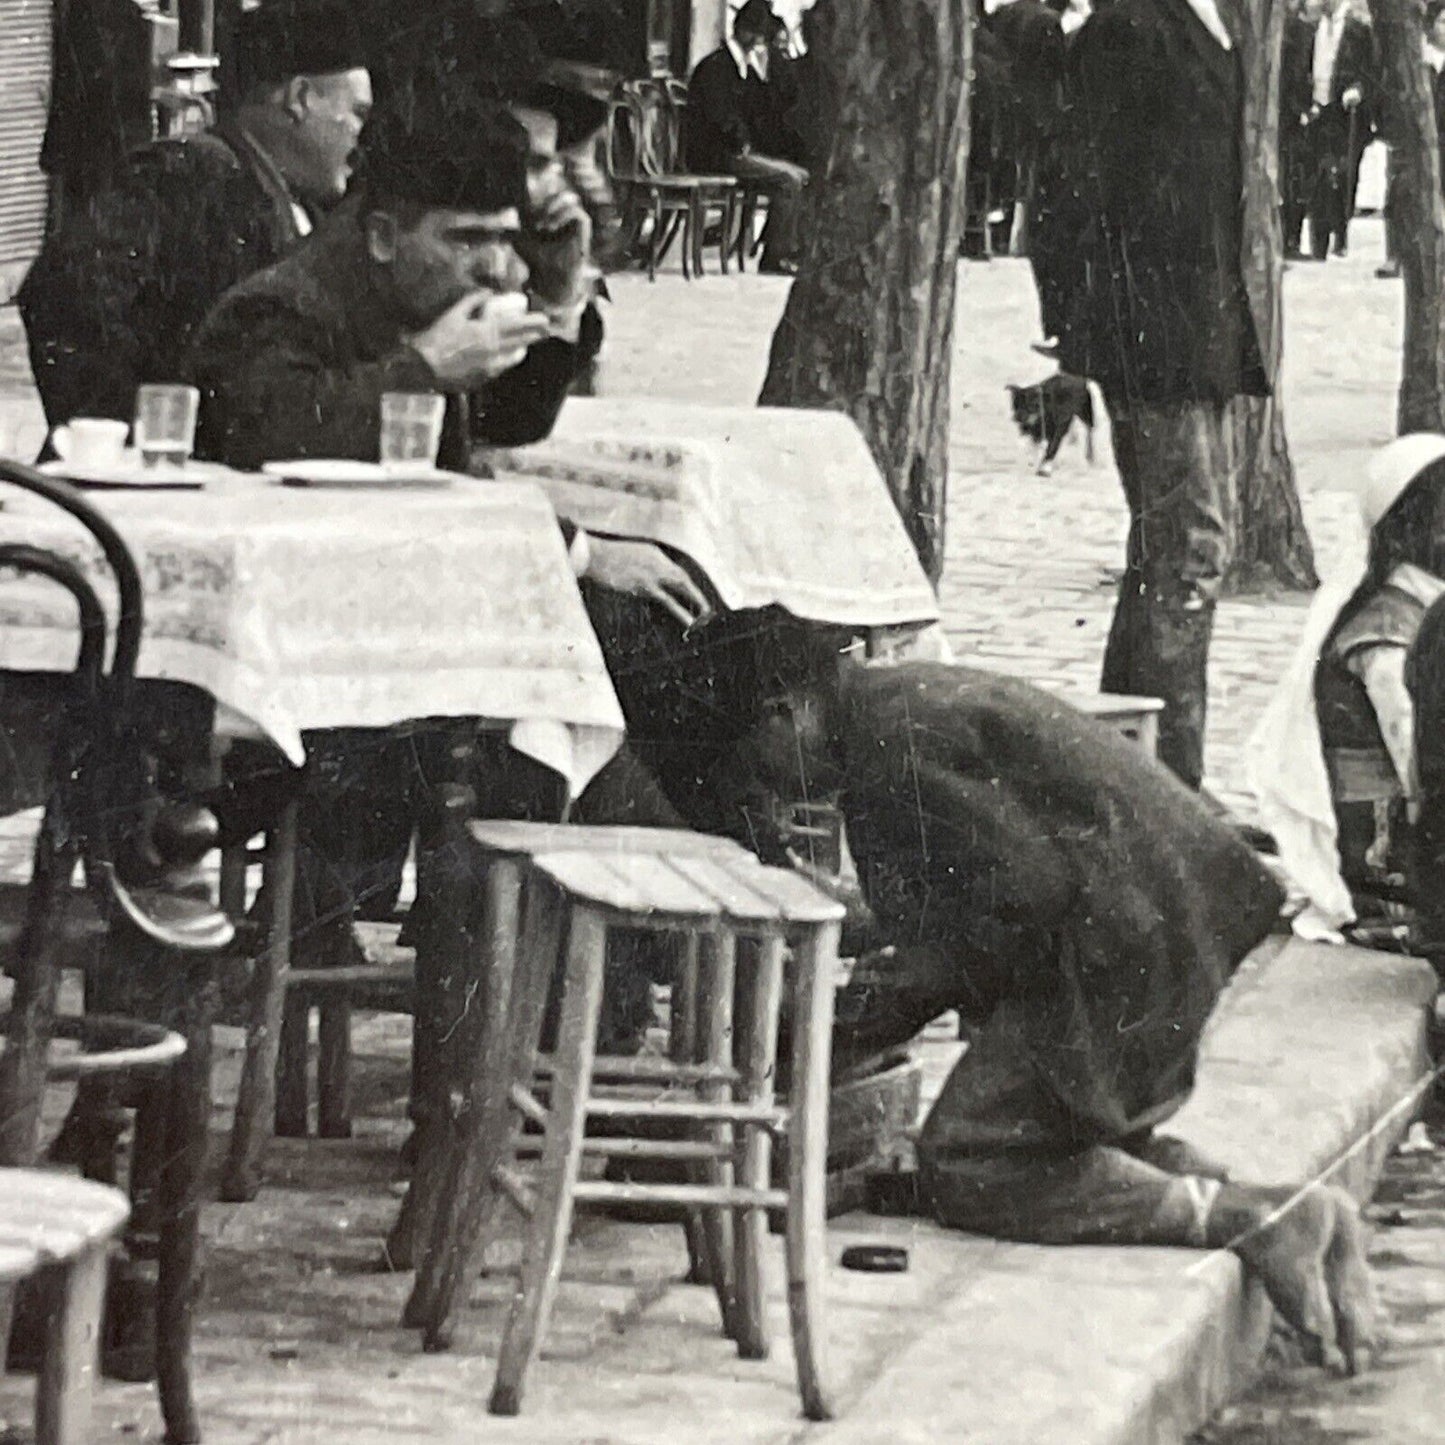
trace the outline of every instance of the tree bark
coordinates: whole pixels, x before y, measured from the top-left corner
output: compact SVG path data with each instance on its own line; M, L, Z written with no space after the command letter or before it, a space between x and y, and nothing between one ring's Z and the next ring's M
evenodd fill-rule
M1312 546L1305 524L1286 436L1279 388L1283 333L1282 296L1283 240L1279 206L1279 133L1282 42L1288 8L1285 0L1235 0L1234 13L1244 75L1244 238L1242 268L1272 393L1266 398L1236 397L1230 408L1236 461L1237 490L1232 521L1233 551L1226 586L1233 593L1264 589L1272 584L1307 590L1318 585Z
M924 568L936 586L943 566L952 341L968 141L972 0L830 0L819 12L818 50L833 76L841 102L833 152L825 174L813 178L806 253L773 342L760 403L844 410L858 423L885 478Z
M1370 0L1387 106L1386 122L1395 152L1395 181L1390 198L1404 291L1404 332L1402 377L1397 410L1398 432L1445 430L1445 204L1442 200L1440 155L1430 72L1423 56L1421 16L1412 0Z

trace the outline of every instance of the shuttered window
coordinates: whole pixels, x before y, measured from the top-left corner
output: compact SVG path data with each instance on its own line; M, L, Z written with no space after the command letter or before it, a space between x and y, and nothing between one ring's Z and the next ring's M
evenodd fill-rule
M51 61L52 0L0 0L0 299L10 288L5 281L18 279L17 273L32 259L42 240L46 216L47 182L37 163L46 125Z

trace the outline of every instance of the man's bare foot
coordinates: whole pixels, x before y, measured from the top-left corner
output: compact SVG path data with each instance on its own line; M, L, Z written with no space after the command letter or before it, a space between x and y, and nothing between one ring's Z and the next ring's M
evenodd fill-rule
M1356 1205L1344 1192L1331 1186L1311 1185L1277 1216L1268 1213L1232 1247L1259 1278L1280 1315L1302 1336L1311 1360L1335 1371L1354 1373L1366 1368L1375 1345L1376 1309L1374 1290L1365 1258L1363 1234Z

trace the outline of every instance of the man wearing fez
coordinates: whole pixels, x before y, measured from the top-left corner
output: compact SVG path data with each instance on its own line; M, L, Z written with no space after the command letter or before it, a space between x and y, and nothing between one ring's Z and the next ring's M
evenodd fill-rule
M211 306L229 287L284 255L346 191L355 146L372 100L360 36L348 0L265 0L261 7L241 13L235 34L236 83L213 133L159 141L134 154L113 185L48 238L18 297L29 342L33 373L52 427L81 414L130 420L139 383L177 381L193 333Z
M380 107L363 134L355 192L303 248L226 293L199 331L189 376L202 390L198 453L246 469L273 458L377 456L380 398L387 391L440 393L447 399L439 462L445 468L466 470L479 419L485 433L491 417L507 432L551 426L571 373L558 366L531 393L518 389L507 408L493 407L498 387L525 371L531 352L571 347L591 296L587 216L571 192L549 189L537 225L524 235L520 216L528 206L530 150L527 131L503 106L478 98L468 114L421 89L405 103ZM313 748L312 803L302 815L306 891L317 916L334 916L343 936L353 912L388 912L395 897L415 813L417 776L406 745L358 752L346 734L327 735ZM686 627L707 613L709 603L683 567L650 542L588 536L566 526L575 568L595 587L657 606ZM525 761L511 755L502 797L493 807L532 811ZM257 794L242 787L238 814L222 824L241 836L265 820L249 811Z
M1115 454L1131 516L1125 573L1104 659L1104 691L1158 697L1166 703L1160 729L1159 757L1188 785L1198 788L1203 770L1208 654L1215 608L1229 553L1226 513L1233 462L1227 411L1232 396L1267 394L1268 386L1243 278L1242 80L1238 49L1213 0L1114 0L1077 33L1070 51L1066 83L1079 130L1070 189L1079 199L1044 224L1070 228L1046 239L1051 255L1072 256L1068 294L1061 299L1060 365L1100 384L1111 417Z

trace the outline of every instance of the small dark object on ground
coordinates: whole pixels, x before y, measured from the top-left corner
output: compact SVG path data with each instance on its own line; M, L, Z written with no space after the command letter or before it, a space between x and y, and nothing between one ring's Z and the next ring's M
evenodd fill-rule
M901 1273L907 1271L909 1262L908 1250L894 1246L872 1245L859 1245L845 1248L841 1257L841 1267L857 1272L876 1273Z
M1062 371L1033 386L1022 387L1011 384L1007 387L1011 397L1013 419L1022 434L1044 448L1038 468L1038 475L1048 475L1063 441L1076 418L1086 427L1086 450L1090 463L1094 460L1093 435L1095 418L1092 398L1087 380Z

